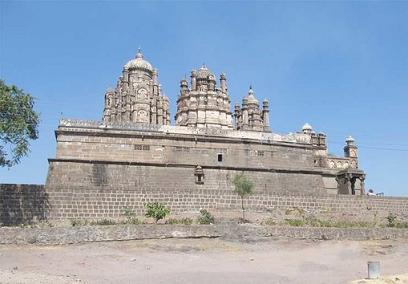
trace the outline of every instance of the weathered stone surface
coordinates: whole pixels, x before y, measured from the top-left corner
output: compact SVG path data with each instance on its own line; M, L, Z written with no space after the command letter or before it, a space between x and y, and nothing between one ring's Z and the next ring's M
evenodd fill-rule
M13 225L46 219L54 220L73 219L89 219L96 220L106 218L122 218L123 209L128 208L133 210L139 216L144 215L145 210L144 205L149 202L161 202L170 207L172 214L198 215L200 208L205 208L217 216L240 217L240 200L230 187L225 189L224 185L216 183L216 174L212 186L202 188L194 182L193 177L187 186L179 185L177 179L173 179L171 175L167 177L168 183L161 183L154 179L143 179L139 173L133 176L140 178L135 180L123 169L124 175L127 179L125 184L118 179L114 181L115 186L104 184L104 178L94 178L91 163L88 170L77 167L75 174L69 172L65 176L62 171L60 175L66 177L71 175L77 178L70 183L64 180L59 184L54 184L52 190L45 192L43 186L29 185L0 185L0 209L1 217L0 222L6 225ZM324 219L377 222L384 223L389 213L397 216L399 221L408 223L408 198L359 196L337 195L303 195L295 194L289 195L286 191L276 192L265 191L261 188L244 200L248 214L256 215L263 219L271 217L276 213L285 214L285 211L295 209L302 210L309 215ZM81 186L81 178L92 180L94 184L87 187ZM136 187L138 181L140 187Z
M302 239L347 240L390 239L404 239L408 238L408 230L404 229L378 228L374 229L360 228L316 228L282 227L227 224L219 225L195 225L191 226L179 225L122 225L100 226L66 227L61 227L41 229L17 228L0 228L0 244L67 244L100 241L131 240L150 239L173 238L215 238L219 237L236 240L256 240L267 237L280 237Z
M30 222L34 220L40 221L46 219L49 208L48 196L43 185L32 185L0 184L0 224L7 225L17 225L23 223Z

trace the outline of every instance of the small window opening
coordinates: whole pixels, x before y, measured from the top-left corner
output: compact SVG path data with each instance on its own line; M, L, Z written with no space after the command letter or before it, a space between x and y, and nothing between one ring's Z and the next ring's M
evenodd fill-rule
M218 154L218 162L222 162L223 160L223 154L219 153L221 154Z

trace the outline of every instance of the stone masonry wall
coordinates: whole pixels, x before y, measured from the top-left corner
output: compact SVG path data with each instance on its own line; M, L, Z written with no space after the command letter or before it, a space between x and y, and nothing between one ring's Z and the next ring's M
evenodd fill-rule
M230 166L252 168L275 168L320 170L315 168L314 151L310 145L284 143L251 141L251 143L242 139L234 139L175 135L161 133L137 132L127 135L108 132L83 132L65 131L57 131L57 159L72 159L129 162L149 162L167 164L199 164L203 166ZM218 160L218 154L222 154L222 161Z
M24 184L20 185L12 184L0 184L0 225L16 225L24 223L28 223L34 220L41 220L45 219L49 208L48 199L44 185L28 185Z
M195 184L193 168L113 164L58 161L51 161L47 185L47 190L52 208L50 215L51 219L82 218L92 219L113 218L119 218L124 208L132 208L140 217L145 212L144 205L148 202L161 202L170 207L173 214L182 214L186 213L197 214L200 208L205 208L216 214L224 216L223 212L240 212L240 199L233 191L231 180L238 171L219 169L204 169L205 177L203 185ZM255 172L246 173L256 184L255 193L249 196L245 202L247 210L254 213L271 214L275 210L284 210L298 208L316 214L324 214L333 218L365 220L375 218L384 218L391 213L397 215L400 220L408 220L408 198L402 198L330 195L322 195L321 193L309 194L302 193L301 183L312 189L320 179L311 174L295 174Z
M99 190L105 191L127 190L131 192L141 190L156 192L163 191L172 191L176 189L187 192L195 192L200 190L215 191L226 190L231 192L233 188L232 181L235 175L243 172L232 168L203 168L204 173L203 184L196 184L195 167L186 165L162 165L140 164L116 163L54 160L50 162L47 184L48 191L52 192L55 189L65 189L86 188L90 190ZM262 170L242 171L254 182L256 193L280 193L284 192L302 194L324 194L321 175L315 173L291 172L281 172Z

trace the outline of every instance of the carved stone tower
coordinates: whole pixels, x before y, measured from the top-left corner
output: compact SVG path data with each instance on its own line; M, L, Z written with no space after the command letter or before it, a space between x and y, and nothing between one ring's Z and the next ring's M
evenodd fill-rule
M182 79L180 83L180 94L177 100L177 112L175 118L177 126L186 126L202 128L209 127L223 128L224 129L232 128L232 121L230 109L230 100L228 94L225 75L221 73L220 80L220 87L216 87L216 80L214 75L204 64L198 71L194 70L191 73L191 81L190 85L191 89L188 88L188 84L186 79Z
M344 156L349 159L351 168L358 168L358 148L355 143L355 140L350 136L346 138L346 145L344 148Z
M237 104L234 109L235 125L237 130L246 130L255 131L270 132L269 117L269 104L268 100L264 99L262 108L260 108L259 103L255 96L251 86L248 92L248 95L243 98L242 103L242 108Z
M133 59L126 64L114 90L107 90L105 97L105 106L103 118L105 123L124 122L132 122L149 124L166 125L170 125L169 100L162 93L158 80L158 75L157 70L153 68L151 64L143 58L143 55L139 49L136 55L135 59Z

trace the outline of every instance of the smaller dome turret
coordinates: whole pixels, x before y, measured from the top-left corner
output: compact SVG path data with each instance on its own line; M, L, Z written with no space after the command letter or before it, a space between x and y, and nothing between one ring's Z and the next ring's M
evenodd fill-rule
M259 105L259 101L256 98L254 94L254 92L252 88L252 86L249 87L248 95L244 98L248 104L254 104Z
M355 141L353 137L349 135L346 139L346 142L349 143L353 143Z
M313 130L312 126L308 123L305 123L302 128L302 132L305 134L311 134Z
M349 135L346 139L345 141L347 146L355 146L355 139L351 136Z

